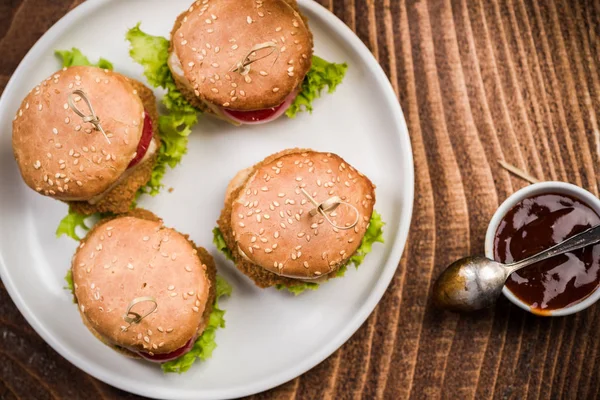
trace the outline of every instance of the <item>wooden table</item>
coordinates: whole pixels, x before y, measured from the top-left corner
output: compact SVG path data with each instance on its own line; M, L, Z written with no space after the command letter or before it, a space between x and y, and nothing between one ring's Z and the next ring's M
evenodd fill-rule
M412 141L416 171L414 215L409 240L397 272L384 298L369 319L342 348L308 373L273 390L253 397L269 399L414 398L482 399L491 398L533 399L538 398L600 399L600 309L597 305L572 317L547 319L531 316L502 299L495 309L466 317L433 310L428 299L432 281L452 260L473 253L482 253L486 225L499 203L526 183L498 166L501 159L543 180L561 180L580 185L598 195L597 171L600 165L600 6L599 0L445 0L433 1L361 0L319 0L357 33L379 60L396 91L405 114ZM79 371L46 345L24 320L0 284L0 398L138 398L112 388ZM0 91L29 48L56 21L82 0L0 0Z

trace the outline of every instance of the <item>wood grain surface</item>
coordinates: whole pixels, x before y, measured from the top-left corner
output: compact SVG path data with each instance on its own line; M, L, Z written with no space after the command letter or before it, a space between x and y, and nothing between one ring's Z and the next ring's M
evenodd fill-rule
M543 180L562 180L582 186L598 196L598 170L600 166L600 1L574 0L319 0L325 6L351 27L373 52L390 79L404 111L412 142L416 173L414 214L409 240L396 275L378 307L355 335L340 349L311 371L273 390L252 397L259 399L408 399L600 399L600 308L596 306L571 317L546 319L533 316L501 300L496 308L474 315L457 315L432 309L429 298L432 281L452 260L473 253L482 253L486 225L500 202L527 183L509 175L496 161L503 160ZM138 398L105 385L73 367L40 339L18 312L4 288L0 284L0 399L93 398ZM82 0L0 0L0 92L29 48L54 23Z

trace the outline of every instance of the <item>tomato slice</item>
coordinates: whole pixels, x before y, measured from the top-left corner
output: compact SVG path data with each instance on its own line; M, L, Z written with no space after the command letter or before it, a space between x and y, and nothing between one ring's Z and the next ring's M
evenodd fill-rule
M144 124L141 138L138 144L135 158L131 160L130 165L129 163L128 168L131 168L138 164L144 157L150 145L151 141L153 137L153 126L152 121L148 113L144 110Z
M242 111L223 108L221 110L226 116L237 122L244 124L260 124L269 122L275 120L285 113L285 112L294 101L298 93L299 89L296 89L290 93L283 103L275 107L265 109L248 111Z
M190 339L184 346L170 353L150 355L150 354L143 352L138 352L139 355L148 361L160 363L166 362L177 358L188 352L192 349L194 343L194 339Z
M241 111L228 109L224 109L225 113L229 116L238 121L244 123L256 123L265 122L273 119L283 107L285 103L283 103L278 106L266 109L249 111Z

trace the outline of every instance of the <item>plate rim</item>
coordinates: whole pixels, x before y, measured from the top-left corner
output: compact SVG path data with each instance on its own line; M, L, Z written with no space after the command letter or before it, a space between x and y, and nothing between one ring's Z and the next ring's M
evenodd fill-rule
M337 33L364 61L373 73L375 78L381 85L385 100L394 108L393 118L400 129L397 134L402 146L407 149L407 154L403 154L402 165L406 179L406 187L401 188L407 201L403 206L398 222L396 237L380 275L363 305L347 323L343 329L314 353L304 358L300 363L277 374L241 387L205 390L201 397L207 399L230 398L250 395L271 389L287 382L305 373L326 359L350 339L372 313L385 293L399 266L406 245L411 224L414 199L414 168L412 148L408 129L400 103L385 72L368 48L348 26L330 11L315 1L311 0L298 0L299 6L319 15L328 27ZM13 302L26 320L48 345L73 365L102 382L126 391L151 398L158 398L162 393L157 393L141 386L131 386L127 381L123 381L113 374L103 372L92 363L88 363L74 355L68 346L64 346L56 340L25 302L10 278L7 266L0 252L0 277ZM31 58L46 51L44 45L70 28L73 22L101 7L119 0L88 0L67 13L46 31L31 48L23 58L13 73L0 98L0 111L8 107L6 94L11 91ZM181 398L198 398L199 394L186 391Z

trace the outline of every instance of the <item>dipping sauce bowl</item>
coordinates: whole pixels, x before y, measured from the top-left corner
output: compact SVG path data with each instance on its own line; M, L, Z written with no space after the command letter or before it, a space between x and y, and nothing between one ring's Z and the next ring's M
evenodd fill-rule
M548 248L574 235L600 223L600 200L589 192L577 186L562 182L543 182L528 186L516 192L503 202L494 215L488 227L485 242L485 253L487 257L503 263L518 261ZM540 262L514 273L508 278L502 293L516 305L537 315L548 316L564 316L583 310L597 301L600 297L600 244L598 244Z

